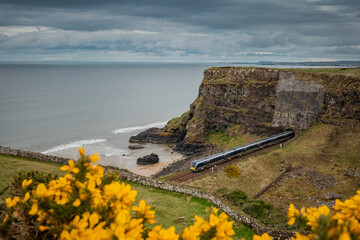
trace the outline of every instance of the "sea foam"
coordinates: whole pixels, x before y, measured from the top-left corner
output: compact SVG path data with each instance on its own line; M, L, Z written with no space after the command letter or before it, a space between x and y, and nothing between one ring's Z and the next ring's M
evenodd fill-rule
M148 125L138 126L130 127L120 128L113 131L114 134L121 134L128 133L136 131L144 130L155 127L164 127L166 125L167 121L163 122L158 122L147 124Z
M87 140L83 140L77 141L67 144L59 145L55 147L54 147L40 153L47 154L53 152L55 152L65 150L72 148L76 148L81 147L85 145L89 145L97 143L104 142L107 140L105 139L91 139Z

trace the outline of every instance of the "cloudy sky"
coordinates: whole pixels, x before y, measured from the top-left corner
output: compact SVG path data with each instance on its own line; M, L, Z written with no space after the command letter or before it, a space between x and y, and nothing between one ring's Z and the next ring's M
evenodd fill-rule
M248 62L265 61L307 61L330 60L360 60L360 0L151 0L0 0L0 61L147 61L184 61L188 62L211 61L244 61Z

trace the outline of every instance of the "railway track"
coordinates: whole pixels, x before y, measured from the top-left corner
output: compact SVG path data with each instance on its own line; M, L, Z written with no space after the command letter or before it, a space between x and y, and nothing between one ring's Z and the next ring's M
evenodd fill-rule
M169 181L176 182L183 182L188 180L194 177L197 173L194 173L188 170L184 172L182 172L179 174L177 174L166 179Z
M266 147L264 147L255 151L238 156L232 158L222 162L214 165L211 167L205 169L200 172L192 172L189 170L180 173L175 175L173 175L165 179L168 181L179 183L181 183L191 179L199 177L210 172L214 172L224 168L225 166L230 165L237 161L256 155L262 152L270 150L279 148L278 144L283 144L284 142L288 142L294 139L292 139L285 141L276 143L276 144Z

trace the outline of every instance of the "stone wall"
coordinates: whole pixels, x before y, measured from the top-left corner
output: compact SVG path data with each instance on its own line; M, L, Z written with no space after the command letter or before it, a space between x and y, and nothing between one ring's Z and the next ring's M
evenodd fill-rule
M223 211L236 220L240 222L253 229L257 234L261 234L265 232L269 233L274 239L288 239L295 234L291 233L293 232L280 231L273 229L268 228L258 223L253 219L243 215L233 209L228 205L224 203L218 198L208 193L193 189L181 186L158 181L150 178L141 176L125 171L111 167L114 170L118 172L122 179L141 184L147 186L161 189L173 192L180 193L208 200L217 206ZM7 155L16 156L20 156L33 159L50 162L54 162L64 164L68 164L68 159L52 156L45 155L40 153L19 150L0 146L0 154Z
M67 164L69 159L53 156L47 155L40 153L28 151L26 151L14 149L7 147L0 146L0 154L7 155L15 156L19 156L34 159L49 162L53 162L63 164Z

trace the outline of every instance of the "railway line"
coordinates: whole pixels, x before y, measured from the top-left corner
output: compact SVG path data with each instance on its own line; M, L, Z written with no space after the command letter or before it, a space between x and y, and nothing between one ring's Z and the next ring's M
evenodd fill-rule
M233 157L226 160L227 161L220 162L205 169L199 172L193 172L188 170L172 175L165 179L172 182L179 183L185 182L191 179L200 177L201 176L210 172L214 172L224 168L225 166L233 164L233 163L246 158L256 155L265 151L272 150L279 148L279 144L283 144L285 142L290 141L287 139L285 140L276 142L276 143L267 146L263 146L251 152L249 152L239 155Z

